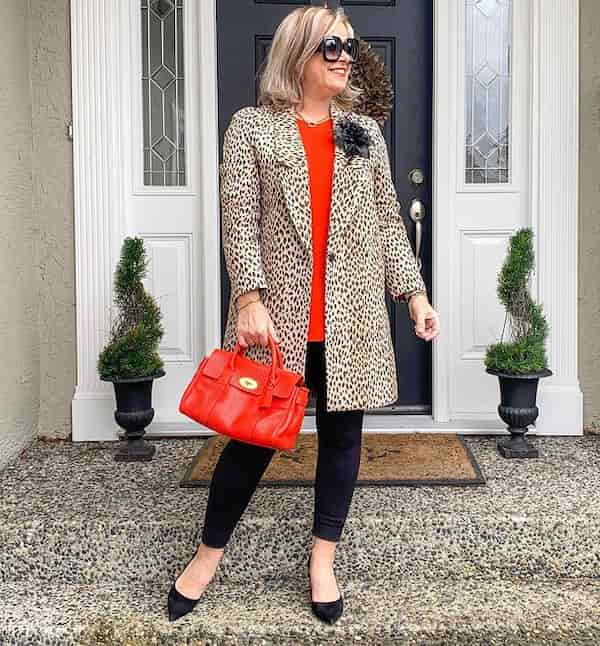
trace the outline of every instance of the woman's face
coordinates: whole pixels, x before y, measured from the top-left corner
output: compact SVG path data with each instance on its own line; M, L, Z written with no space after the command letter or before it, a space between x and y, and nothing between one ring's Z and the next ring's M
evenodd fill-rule
M338 61L326 61L323 56L323 52L319 50L308 60L305 66L302 79L304 93L319 96L335 96L342 92L347 85L352 65L352 61L348 53L344 49ZM344 41L351 35L343 23L337 23L333 29L326 34L326 36L337 35Z

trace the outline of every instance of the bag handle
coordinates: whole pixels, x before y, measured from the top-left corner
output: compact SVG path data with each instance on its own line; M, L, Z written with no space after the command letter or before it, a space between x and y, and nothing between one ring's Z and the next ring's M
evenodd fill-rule
M283 357L279 346L270 333L268 333L268 340L271 353L271 367L269 375L269 384L274 388L275 378L275 370L278 365L282 369L284 368L283 361ZM238 355L245 356L245 349L247 349L237 342L235 346L231 357L229 366L232 371L234 368L235 360Z

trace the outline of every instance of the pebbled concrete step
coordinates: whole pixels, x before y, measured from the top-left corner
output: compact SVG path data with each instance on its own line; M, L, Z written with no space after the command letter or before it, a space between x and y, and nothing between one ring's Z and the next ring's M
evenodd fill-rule
M403 517L389 514L371 517L359 510L354 511L345 526L343 539L337 549L336 563L356 579L398 584L411 575L433 579L443 577L512 575L546 577L600 577L600 510L594 516L574 514L569 517L545 514L519 517L501 515L432 513L426 510ZM59 523L44 522L27 527L10 526L0 529L0 581L78 582L93 583L111 579L124 582L153 581L189 558L200 539L198 526L181 519L177 521L103 523L98 521ZM310 543L310 525L307 519L262 517L255 515L241 518L218 569L218 577L228 581L253 582L258 578L273 576L291 577L304 560Z
M541 451L539 460L506 460L497 454L494 437L466 437L488 481L484 486L394 487L357 487L335 562L355 579L396 585L412 575L431 579L476 575L581 576L600 577L600 437L531 438ZM0 475L0 582L77 583L154 581L185 561L199 541L208 492L207 488L180 488L179 482L191 459L206 440L155 440L157 451L154 462L136 464L114 463L111 443L35 443ZM310 541L314 497L313 488L258 488L232 538L218 572L225 581L246 583L268 576L291 577L303 561Z
M266 578L249 585L213 581L192 613L174 623L169 622L166 613L166 595L171 581L161 580L152 584L122 584L107 581L100 585L58 583L31 588L13 583L0 585L3 610L0 620L0 642L4 645L126 645L130 646L266 644L283 645L351 644L404 645L525 645L595 645L600 643L600 581L585 579L543 580L529 581L515 578L439 580L407 579L398 587L350 580L340 570L337 579L345 599L344 616L333 626L325 625L311 614L308 578L292 580Z

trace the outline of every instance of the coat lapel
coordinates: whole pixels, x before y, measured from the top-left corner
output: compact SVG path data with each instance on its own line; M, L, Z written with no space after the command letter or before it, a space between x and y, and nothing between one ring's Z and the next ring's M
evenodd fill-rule
M274 139L275 159L280 166L281 176L281 186L291 219L307 251L312 255L312 218L308 166L305 151L292 107L276 112ZM328 241L328 251L334 250L344 228L354 211L356 191L352 188L359 179L355 172L365 160L350 159L341 148L335 145ZM346 113L332 103L331 110L334 127Z

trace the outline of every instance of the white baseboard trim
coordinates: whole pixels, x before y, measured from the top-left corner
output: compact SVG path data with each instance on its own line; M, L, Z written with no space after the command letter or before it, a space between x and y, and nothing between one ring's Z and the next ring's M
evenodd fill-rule
M364 432L393 433L458 433L468 435L508 435L505 424L499 419L463 419L446 422L435 422L430 415L391 415L366 413L363 427ZM72 410L75 429L85 429L85 433L73 434L73 441L117 441L123 431L114 421L114 402L108 399L100 400L74 400ZM574 423L575 417L570 418L568 425L561 422L564 410L561 404L556 411L548 404L542 420L541 410L536 424L529 427L528 436L583 436L583 423ZM216 434L211 430L191 421L189 422L154 422L147 428L146 439L202 437ZM301 432L311 433L316 431L314 414L305 416ZM579 408L575 397L571 411L576 412Z

